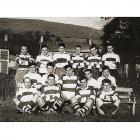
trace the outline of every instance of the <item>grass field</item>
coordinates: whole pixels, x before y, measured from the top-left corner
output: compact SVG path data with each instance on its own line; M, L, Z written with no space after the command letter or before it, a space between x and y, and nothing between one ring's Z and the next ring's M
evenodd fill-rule
M87 118L77 118L75 117L71 114L56 114L46 115L41 113L31 114L32 115L24 114L18 114L12 101L12 99L15 93L15 84L14 79L15 71L10 71L9 75L8 76L3 74L0 75L0 93L1 98L0 103L0 121L3 122L104 122L131 122L140 121L140 96L138 91L137 89L136 97L137 101L136 108L136 115L134 116L131 115L127 106L125 105L121 105L119 110L115 118L108 118L100 119L99 117L95 116L92 115L94 114L90 114Z

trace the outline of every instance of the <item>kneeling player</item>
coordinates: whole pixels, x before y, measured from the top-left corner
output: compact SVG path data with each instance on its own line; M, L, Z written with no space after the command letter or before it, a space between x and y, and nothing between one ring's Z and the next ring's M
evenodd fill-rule
M101 115L115 115L116 112L119 106L120 102L120 100L118 94L114 91L112 90L111 85L111 80L107 79L104 79L102 82L102 87L101 91L97 94L98 97L96 99L96 103L98 111Z
M95 98L96 94L92 87L88 87L87 85L87 81L86 77L81 77L80 80L80 86L76 91L76 101L77 101L74 105L74 110L76 111L75 115L79 116L83 116L83 117L88 115L91 111L95 102Z
M49 113L53 113L57 111L57 112L61 110L62 101L63 103L61 96L60 98L61 94L60 87L56 85L55 84L55 76L53 74L49 74L48 77L48 81L47 85L44 85L42 92L41 99L39 104L42 110L47 112Z
M29 113L30 114L32 112L34 112L37 106L37 101L38 97L37 90L36 88L32 88L31 85L31 79L29 77L25 77L27 78L24 78L24 87L19 89L19 90L16 94L16 99L15 97L14 102L16 105L17 109L21 112Z

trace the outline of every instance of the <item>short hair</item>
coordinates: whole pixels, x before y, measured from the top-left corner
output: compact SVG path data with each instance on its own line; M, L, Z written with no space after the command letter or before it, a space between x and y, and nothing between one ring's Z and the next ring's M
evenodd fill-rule
M79 48L77 47L81 48L81 46L80 45L76 45L75 48Z
M51 77L53 77L55 80L55 75L54 74L50 74L49 73L48 78Z
M90 50L93 48L97 49L97 47L94 43L90 46Z
M81 81L85 79L87 82L87 78L85 76L81 76L79 79L79 81Z
M92 70L90 69L86 69L84 72L84 73L88 71L88 72L92 73Z
M103 71L108 69L110 72L110 68L107 66L103 66L102 68L102 72Z
M29 77L25 77L23 80L24 83L26 79L29 79L31 83L31 79Z
M64 43L60 43L59 42L58 47L63 46L65 49L65 44Z
M107 83L111 85L111 80L107 79L103 79L105 80L102 80L102 85L104 85L104 83Z
M41 45L41 50L43 48L47 48L48 50L48 46L46 44L42 44L44 45Z
M52 62L48 62L47 65L47 67L50 66L54 67L54 63Z
M29 48L25 45L22 45L21 48L22 50L22 47L26 47L27 51L28 49Z
M72 65L68 64L70 65L65 65L64 67L65 71L67 68L71 68L72 70Z
M30 63L29 62L29 67L34 66L36 67L38 65L34 62Z

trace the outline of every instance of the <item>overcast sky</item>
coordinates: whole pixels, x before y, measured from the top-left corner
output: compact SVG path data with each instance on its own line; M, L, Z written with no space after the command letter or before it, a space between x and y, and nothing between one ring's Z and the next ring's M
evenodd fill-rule
M39 17L35 18L32 19L40 19L49 21L56 22L71 24L77 25L86 26L98 29L102 29L103 25L105 25L106 21L105 20L98 17Z

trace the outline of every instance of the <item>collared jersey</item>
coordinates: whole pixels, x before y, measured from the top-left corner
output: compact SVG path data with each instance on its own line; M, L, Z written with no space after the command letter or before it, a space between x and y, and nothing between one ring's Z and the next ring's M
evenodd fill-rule
M61 91L59 86L53 85L52 86L48 85L46 86L44 86L42 91L43 95L44 93L46 97L46 101L48 101L52 102L60 98L61 95Z
M24 69L29 68L29 64L33 62L33 59L29 53L25 55L21 53L22 54L17 55L16 60L15 60L18 67L18 69Z
M71 62L74 69L78 68L78 66L82 67L82 69L85 65L84 62L85 64L84 59L84 58L82 54L78 55L74 54L71 59Z
M48 62L52 62L53 61L52 58L51 54L46 54L48 55L41 55L37 56L36 60L37 66L38 64L38 69L39 73L47 73L47 66Z
M83 88L78 88L76 91L76 100L81 103L86 103L88 99L90 99L95 100L95 96L96 94L92 87L88 87L88 85L86 88L82 89Z
M62 93L63 97L67 100L69 100L75 96L75 92L77 85L77 78L78 80L77 76L74 75L74 74L71 76L69 76L65 74L64 76L63 74L61 81L60 79L60 83L62 86Z
M94 87L92 88L97 88L98 87L97 82L98 81L92 78L90 78L87 82L87 86Z
M55 55L54 53L53 60L55 64L55 67L59 68L63 68L66 64L67 65L70 60L70 55L66 53L60 54L62 53L56 53Z
M102 64L101 59L102 58L98 55L93 56L95 55L89 55L86 59L86 64L88 67L88 69L95 68L96 68L100 69Z
M110 69L116 69L116 63L120 63L120 59L119 55L118 55L113 52L111 53L107 53L102 56L102 61L104 61L104 65L108 66Z
M37 94L37 89L35 88L28 88L22 87L24 88L20 88L18 92L17 91L16 96L21 102L25 102L32 101L35 94Z

